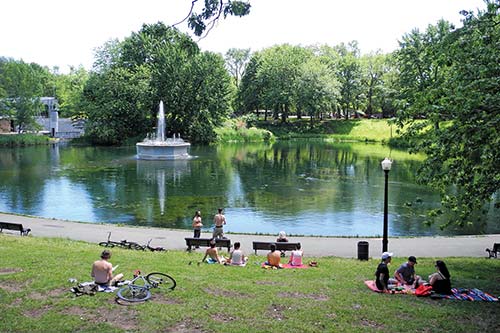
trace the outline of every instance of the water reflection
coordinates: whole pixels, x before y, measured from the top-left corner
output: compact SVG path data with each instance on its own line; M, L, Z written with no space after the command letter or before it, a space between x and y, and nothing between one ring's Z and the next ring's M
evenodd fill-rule
M273 144L229 145L213 147L192 147L191 154L199 156L193 160L145 161L136 159L134 147L120 148L58 146L0 149L0 211L10 212L74 220L116 223L190 229L192 217L196 210L201 210L205 227L209 232L212 217L218 207L224 207L228 221L227 230L238 232L258 232L275 233L283 229L292 234L335 235L378 235L382 234L383 190L383 173L380 167L380 160L389 155L395 160L389 178L389 235L409 235L499 233L498 214L491 205L484 225L474 228L441 232L435 227L429 228L423 224L426 211L438 205L439 197L432 189L415 184L415 173L422 158L376 145L297 141Z

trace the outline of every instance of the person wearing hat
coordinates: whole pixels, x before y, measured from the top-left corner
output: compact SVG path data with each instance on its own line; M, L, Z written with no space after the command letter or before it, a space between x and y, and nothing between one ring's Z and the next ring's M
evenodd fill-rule
M410 256L407 262L402 264L395 272L395 277L398 282L403 285L407 285L415 288L423 282L420 277L415 274L415 270L414 267L416 263L417 265L417 260L414 256Z
M123 278L123 274L118 274L115 276L112 275L114 269L111 263L108 261L111 257L111 252L108 250L104 250L101 254L101 259L94 262L92 266L91 276L94 278L96 284L104 286L108 286L113 285L118 281Z
M381 257L382 261L378 266L375 273L376 279L376 285L379 290L384 292L388 292L393 286L394 280L389 278L389 271L388 266L392 259L393 253L389 252L383 252Z

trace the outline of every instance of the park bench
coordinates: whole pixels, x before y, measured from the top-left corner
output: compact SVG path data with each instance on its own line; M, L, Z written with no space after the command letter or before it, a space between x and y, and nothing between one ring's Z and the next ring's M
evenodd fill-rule
M3 232L3 228L4 229L19 231L22 237L23 236L27 236L28 234L31 230L30 228L25 229L23 228L22 224L6 222L0 222L0 232Z
M278 251L291 251L296 250L297 246L301 244L299 243L287 242L271 242L253 241L253 249L255 252L255 254L257 254L257 250L265 250L269 251L270 250L270 246L271 244L275 244Z
M210 242L214 240L211 238L193 238L187 237L185 239L187 247L187 251L191 251L192 247L196 246L201 247L210 247ZM229 252L231 247L231 243L230 239L224 238L217 238L216 240L215 238L216 247L223 248L221 247L227 248L228 252Z
M489 253L489 257L487 258L497 258L497 254L500 253L500 243L494 243L494 245L492 249L491 250L488 248L485 250Z

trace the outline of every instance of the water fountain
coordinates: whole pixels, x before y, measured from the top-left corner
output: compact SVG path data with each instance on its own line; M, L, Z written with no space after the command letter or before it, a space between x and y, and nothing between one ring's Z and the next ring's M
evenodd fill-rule
M165 131L165 118L163 101L160 101L158 114L156 136L152 136L148 135L143 141L136 144L137 155L139 159L152 160L162 160L185 159L189 158L188 149L191 144L181 139L180 134L175 135L175 133L172 138L166 138Z

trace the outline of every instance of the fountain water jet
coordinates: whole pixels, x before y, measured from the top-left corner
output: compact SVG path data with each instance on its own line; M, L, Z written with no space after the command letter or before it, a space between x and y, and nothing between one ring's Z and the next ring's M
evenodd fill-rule
M152 160L161 160L184 159L189 158L188 149L191 143L185 142L178 133L176 138L175 133L172 138L165 138L165 119L163 101L160 101L157 122L156 137L147 136L143 141L136 144L137 155L139 159Z

